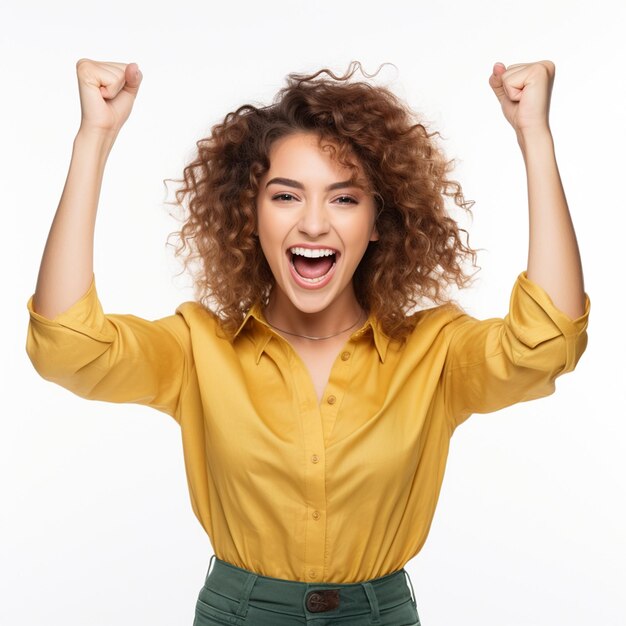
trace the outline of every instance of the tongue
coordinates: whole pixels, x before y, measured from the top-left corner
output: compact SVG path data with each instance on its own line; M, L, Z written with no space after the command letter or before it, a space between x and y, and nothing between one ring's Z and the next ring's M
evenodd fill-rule
M297 255L293 255L293 263L298 274L306 278L316 278L325 275L331 268L334 261L334 256L328 256L316 258L310 258Z

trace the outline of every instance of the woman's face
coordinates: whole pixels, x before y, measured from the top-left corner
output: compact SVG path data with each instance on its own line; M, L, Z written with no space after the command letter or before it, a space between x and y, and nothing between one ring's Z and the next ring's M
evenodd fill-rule
M312 313L322 311L332 304L354 311L356 300L352 284L353 275L370 241L378 239L375 223L376 209L374 197L363 189L347 182L352 175L349 169L332 160L328 152L320 149L317 134L300 132L277 139L270 148L270 170L261 178L257 200L257 226L260 244L276 281L273 296L282 307L292 305L303 312Z

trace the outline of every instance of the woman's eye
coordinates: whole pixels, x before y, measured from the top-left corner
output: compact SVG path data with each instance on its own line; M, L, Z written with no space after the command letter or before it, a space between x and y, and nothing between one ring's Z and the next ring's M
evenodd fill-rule
M274 200L281 200L281 201L294 199L292 195L288 193L283 193L275 195L271 198Z
M347 204L352 203L357 204L357 201L351 197L347 196L341 196L336 200L341 201L340 204Z
M282 202L286 202L297 199L291 194L286 192L284 193L280 193L272 196L272 200L276 200ZM349 196L341 196L335 199L340 204L358 204L358 202L353 198Z

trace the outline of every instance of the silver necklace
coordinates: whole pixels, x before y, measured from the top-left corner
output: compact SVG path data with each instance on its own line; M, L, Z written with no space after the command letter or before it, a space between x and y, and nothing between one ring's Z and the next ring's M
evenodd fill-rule
M311 340L323 340L335 337L350 330L358 324L363 316L364 310L359 315L357 321L347 328L343 330L333 334L326 336L321 337L311 336L294 333L290 331L285 330L275 326L269 322L266 318L267 323L274 329L287 334Z

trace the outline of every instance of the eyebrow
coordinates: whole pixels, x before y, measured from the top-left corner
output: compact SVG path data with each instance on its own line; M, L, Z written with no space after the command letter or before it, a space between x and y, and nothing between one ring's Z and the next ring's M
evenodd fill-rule
M291 179L280 177L275 177L266 183L266 189L271 184L280 184L289 186L304 190L304 186L301 182ZM353 187L360 188L362 187L353 181L347 180L334 183L326 187L325 191L331 191L336 189Z

